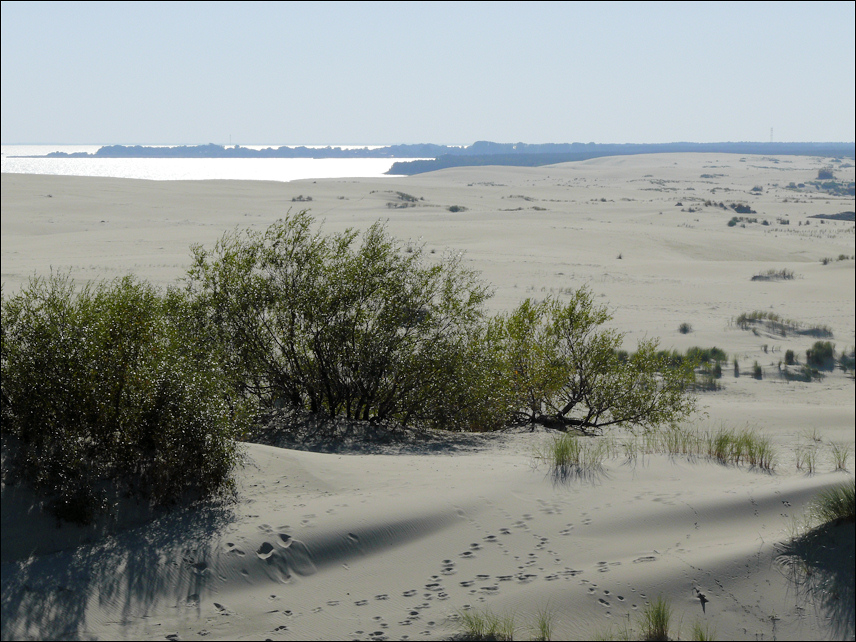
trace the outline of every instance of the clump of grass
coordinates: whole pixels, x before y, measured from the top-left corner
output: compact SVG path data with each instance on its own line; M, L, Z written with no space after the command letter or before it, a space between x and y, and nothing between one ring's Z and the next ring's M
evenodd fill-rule
M829 444L831 458L836 470L847 470L847 462L852 452L852 450L849 445L833 442Z
M463 610L458 612L458 618L460 625L463 629L462 635L464 640L485 640L512 641L516 628L514 614L500 615L494 613L489 609L481 611L477 610Z
M533 632L532 640L542 642L546 642L552 640L554 632L554 624L555 614L550 610L546 608L537 611L534 621L530 627Z
M555 476L564 478L576 474L582 474L595 471L600 469L604 460L610 453L610 442L603 440L594 440L569 433L565 433L549 440L543 447L536 449L535 457L544 460L552 468Z
M785 280L793 280L795 277L793 270L783 269L780 270L770 269L755 275L750 279L753 281L762 281Z
M834 336L830 327L825 325L807 326L794 320L784 318L774 312L757 310L746 313L741 313L735 320L736 325L743 330L755 330L755 326L759 326L771 333L784 337L790 334L813 336L820 338L830 338Z
M702 642L711 641L715 639L715 628L708 622L702 622L697 620L693 623L690 634L690 639Z
M817 467L817 447L810 444L808 445L798 445L795 452L796 458L796 468L799 470L805 470L806 473L813 474Z
M758 435L754 430L748 429L738 431L731 429L720 428L717 432L707 432L701 441L706 455L724 464L739 465L743 463L771 472L775 467L777 459L777 454L771 439L765 436Z
M809 510L810 519L817 525L843 521L853 521L856 514L856 478L852 478L849 482L843 483L823 491L812 501Z
M693 331L692 325L688 322L684 322L680 324L679 328L679 332L682 334L687 334Z
M641 628L643 639L648 640L668 640L673 610L669 602L660 595L655 601L647 603L642 613Z

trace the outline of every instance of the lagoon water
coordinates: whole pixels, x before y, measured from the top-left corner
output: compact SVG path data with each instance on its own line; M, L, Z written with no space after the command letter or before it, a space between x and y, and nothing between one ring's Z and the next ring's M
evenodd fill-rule
M313 159L309 158L246 158L229 159L207 158L172 159L142 158L15 158L15 156L43 156L54 151L95 153L102 145L2 145L2 173L11 173L111 177L156 180L212 180L217 179L279 181L284 182L303 179L360 177L383 178L394 162L417 159L385 158ZM269 146L246 146L260 149Z

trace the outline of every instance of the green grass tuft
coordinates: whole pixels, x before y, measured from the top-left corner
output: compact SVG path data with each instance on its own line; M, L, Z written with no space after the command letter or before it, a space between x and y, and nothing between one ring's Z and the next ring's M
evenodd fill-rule
M810 505L809 513L812 521L818 525L840 521L853 521L856 514L856 478L852 478L849 482L838 485L821 492Z
M641 632L644 640L667 640L669 636L670 626L670 622L673 612L672 607L666 599L661 596L653 602L649 602L642 613Z
M489 609L481 610L462 610L458 612L458 620L463 630L462 634L466 640L485 640L512 641L516 629L514 615L497 615Z

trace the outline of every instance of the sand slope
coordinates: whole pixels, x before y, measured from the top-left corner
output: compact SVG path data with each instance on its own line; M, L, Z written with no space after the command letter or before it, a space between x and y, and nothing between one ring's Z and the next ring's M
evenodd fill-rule
M829 159L688 154L598 159L543 168L459 168L404 179L299 181L294 183L170 182L2 175L2 279L7 296L35 272L71 268L80 280L132 272L159 283L171 283L187 269L189 243L210 244L234 226L265 226L288 210L309 207L329 231L366 226L385 216L391 233L441 252L454 247L497 288L491 309L508 309L527 296L542 297L586 284L615 312L614 326L628 333L627 348L639 337L660 337L664 347L717 346L738 357L745 373L757 359L766 374L761 382L726 370L721 391L702 395L701 427L751 425L772 436L781 456L774 474L656 454L631 463L616 455L596 474L557 482L531 454L545 432L499 434L452 448L377 449L380 454L314 453L250 444L236 502L189 507L153 519L142 513L83 532L56 528L21 490L3 488L2 638L246 639L436 639L455 634L454 614L467 606L517 613L520 640L538 608L555 612L556 638L586 639L635 622L647 599L669 597L685 638L695 620L712 624L719 639L847 639L853 637L853 524L823 534L833 559L817 563L812 582L800 584L784 557L792 521L819 490L853 475L834 471L827 449L831 441L854 445L854 381L838 371L815 383L788 383L777 375L786 348L802 356L815 338L740 330L732 321L739 313L766 309L807 326L829 325L839 348L856 344L854 260L820 263L821 257L855 256L854 224L808 218L814 214L854 210L854 199L786 189L787 183L812 181ZM760 222L728 227L734 212L703 204L707 200L749 203ZM818 471L811 476L795 469L795 450L818 447ZM787 268L797 276L789 281L752 282L753 274ZM420 198L414 207L400 208L398 191ZM836 170L836 176L853 181L853 167ZM692 323L693 333L679 334L680 322Z

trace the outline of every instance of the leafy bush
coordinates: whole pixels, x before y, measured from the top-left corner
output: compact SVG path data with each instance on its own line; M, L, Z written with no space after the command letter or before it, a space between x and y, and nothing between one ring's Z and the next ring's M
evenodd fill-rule
M315 230L313 218L305 211L274 223L265 232L247 230L224 235L211 252L195 245L188 284L219 336L235 384L267 406L284 404L327 415L367 420L393 419L401 423L459 429L493 429L509 411L501 405L502 387L492 393L488 378L499 365L500 355L492 348L483 305L491 293L474 272L462 266L462 256L449 254L439 264L426 264L423 247L408 246L408 252L377 223L367 230L358 249L354 230L327 236Z
M795 352L791 349L787 349L785 355L785 365L795 365Z
M679 328L679 332L682 334L687 334L693 331L692 325L687 322L684 322L680 324Z
M513 312L498 319L517 400L517 407L525 409L528 421L555 421L584 428L600 428L616 424L650 427L679 420L694 411L697 403L691 393L694 363L687 359L675 365L659 350L657 340L640 340L635 353L623 359L620 348L625 335L602 326L612 319L606 309L595 305L591 291L582 287L564 304L552 299L538 304L527 299Z
M229 485L231 471L240 458L235 439L240 433L247 417L241 405L232 399L221 370L210 357L208 344L192 322L194 315L186 296L174 291L164 295L131 277L76 289L67 275L33 279L20 293L2 303L2 439L10 460L9 479L28 483L51 498L49 506L59 518L86 524L109 505L111 494L124 493L162 503L174 500L190 490L210 493Z
M828 369L832 369L834 365L834 344L828 341L818 341L813 344L812 348L806 351L806 360L808 365L818 368Z

